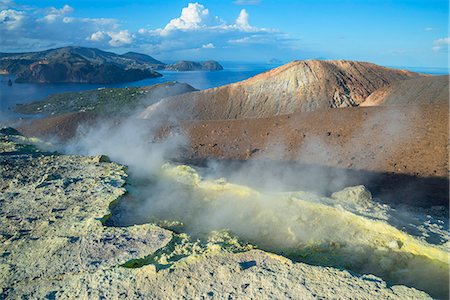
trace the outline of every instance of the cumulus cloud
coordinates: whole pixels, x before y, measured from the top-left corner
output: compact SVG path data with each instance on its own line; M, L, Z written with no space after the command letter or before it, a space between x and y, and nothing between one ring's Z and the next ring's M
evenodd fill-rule
M207 49L214 49L215 48L214 44L210 43L202 45L202 48Z
M102 31L98 31L94 33L89 37L88 36L88 40L95 42L102 42L106 40L110 46L115 47L123 46L129 44L133 43L133 35L127 30L121 30L116 32L112 31L106 32Z
M104 32L100 31L98 31L94 33L89 37L89 40L96 42L99 42L104 40L107 36Z
M111 46L116 47L128 44L131 44L133 41L132 33L131 35L128 30L120 30L122 31L114 32L108 32L107 34L110 38L109 43Z
M240 29L245 30L247 31L252 29L252 28L249 23L249 15L245 9L242 9L237 19L236 20L236 26Z
M250 25L250 17L247 9L242 9L237 16L232 22L228 23L221 18L212 14L210 10L198 3L189 3L188 6L182 9L180 16L171 20L162 28L150 30L148 29L138 29L136 42L142 42L142 46L155 55L162 54L169 52L176 52L184 54L193 53L203 49L221 49L225 48L230 49L257 44L267 43L264 48L273 50L285 47L293 41L288 39L287 40L286 35L274 29L262 28ZM243 41L241 44L234 41Z
M444 37L446 38L441 38L434 41L433 44L432 50L436 52L447 50L448 50L450 43L450 37Z
M8 30L13 30L19 27L20 27L24 20L25 16L23 12L10 9L8 9L0 11L0 26L5 28Z
M67 14L71 14L73 12L73 8L72 7L68 5L64 5L62 8L58 9L54 7L49 8L48 10L48 14L44 16L41 20L42 21L50 23L52 23L56 21L60 18L62 18L64 22L64 18L63 16Z
M209 10L202 5L198 3L189 3L187 7L183 8L180 17L172 19L165 27L161 32L163 34L167 34L175 30L193 30L215 25L219 25L221 21L217 18L214 18L210 15Z
M49 8L49 10L48 10L50 14L55 14L60 15L69 14L73 12L74 11L72 7L66 4L60 9L58 9L54 7Z

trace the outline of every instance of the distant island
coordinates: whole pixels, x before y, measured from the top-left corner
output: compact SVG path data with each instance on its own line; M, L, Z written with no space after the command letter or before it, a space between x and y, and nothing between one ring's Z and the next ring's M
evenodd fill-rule
M268 63L269 64L274 64L278 65L280 64L281 66L282 62L282 61L276 58L273 58L269 60Z
M20 83L80 83L103 84L129 82L163 76L156 70L165 70L188 71L196 70L207 71L223 70L222 66L216 61L199 62L181 61L175 64L166 64L148 55L134 52L128 52L122 55L93 48L71 46L37 52L19 53L0 53L0 73L17 75L15 82Z
M203 62L184 61L180 61L175 64L169 65L167 65L165 69L167 70L180 71L216 71L223 70L223 68L218 62L211 60Z

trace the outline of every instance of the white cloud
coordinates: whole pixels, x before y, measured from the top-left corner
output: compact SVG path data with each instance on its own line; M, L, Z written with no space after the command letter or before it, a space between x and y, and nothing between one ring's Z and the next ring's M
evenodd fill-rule
M433 45L432 50L436 52L447 50L447 52L450 44L450 37L444 37L446 38L441 38L433 41Z
M64 21L64 15L69 14L70 14L74 11L72 7L68 5L64 5L61 9L58 9L54 7L49 8L48 10L48 14L41 19L43 21L49 23L53 23L59 19L62 18Z
M0 11L0 28L3 28L7 30L13 30L17 28L21 25L24 20L25 16L23 12L10 9L8 9Z
M116 47L125 45L130 44L133 42L133 38L132 34L130 34L128 30L120 30L122 31L114 32L108 32L107 34L110 38L109 42L108 42L111 46Z
M271 43L272 36L271 35L267 35L251 34L253 35L246 36L242 38L236 39L230 39L227 43L234 44L249 45L253 44L254 45L258 44L262 45ZM279 35L278 38L280 39L283 35Z
M114 45L123 45L130 42L130 39L125 32L120 33L118 20L103 18L79 18L68 15L73 12L73 8L67 5L57 8L51 7L46 9L18 6L12 2L8 2L12 5L8 8L0 11L0 35L2 39L1 47L1 51L15 52L29 50L40 50L44 49L70 45L80 45L93 46L94 41L90 37L99 40L99 36L91 36L97 32L111 32L109 39L105 39L103 46L112 47L108 42ZM11 7L18 7L13 10Z
M60 15L69 14L73 12L75 10L72 7L66 4L60 9L58 9L54 7L49 8L48 10L48 14Z
M93 33L88 39L95 42L99 42L105 40L107 36L104 32L100 31L96 31L98 32Z
M249 23L249 15L245 9L242 9L238 17L235 22L237 27L240 29L247 31L251 30L252 28Z
M435 43L441 45L449 45L450 43L450 37L445 37L447 38L442 38L435 40Z
M177 30L193 30L215 25L219 25L220 21L218 18L214 18L210 16L209 10L202 5L198 3L189 3L187 7L183 8L180 17L170 20L170 21L161 32L163 34L168 34L172 31Z
M428 31L432 31L435 29L432 27L427 27L423 30Z
M213 43L210 43L202 45L202 48L205 49L214 49L215 47Z
M251 25L249 21L249 14L246 9L241 10L237 18L228 24L221 18L212 14L212 12L199 3L189 3L188 6L182 9L180 16L169 21L163 28L155 29L146 29L142 28L137 31L136 36L135 43L155 55L166 54L169 52L178 52L201 51L202 49L221 48L230 47L230 40L238 41L244 39L249 41L246 43L241 43L241 45L260 44L267 43L271 48L284 47L286 43L290 43L284 35L273 29L259 28ZM238 43L234 43L234 47L239 47Z
M88 40L95 42L100 42L107 41L110 46L115 47L123 46L129 44L133 43L133 35L127 30L116 31L118 32L111 31L107 32L101 31L94 32L89 38L88 36Z

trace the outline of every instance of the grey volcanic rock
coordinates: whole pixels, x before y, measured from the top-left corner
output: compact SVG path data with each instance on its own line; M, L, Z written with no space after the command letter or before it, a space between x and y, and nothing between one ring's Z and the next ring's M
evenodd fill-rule
M304 111L312 111L321 109L357 106L361 103L374 91L395 81L411 78L420 77L420 74L407 71L387 68L366 62L305 60L307 61L295 61L277 68L255 76L247 80L220 87L179 96L171 98L155 107L150 107L142 116L147 117L154 113L160 114L165 111L175 112L183 119L201 119L205 120L258 118Z
M211 60L209 61L202 62L184 61L180 61L175 64L169 65L167 65L165 69L167 70L178 71L214 71L223 70L223 67L216 61Z
M375 91L367 97L368 98L359 105L363 106L392 105L428 104L435 103L448 103L449 99L449 75L445 76L432 76L407 80L395 82L392 83Z
M331 198L344 201L348 201L351 203L355 203L361 206L366 207L370 206L370 205L372 201L372 195L370 191L364 186L362 185L358 185L360 186L348 187L338 192L334 192L331 196Z

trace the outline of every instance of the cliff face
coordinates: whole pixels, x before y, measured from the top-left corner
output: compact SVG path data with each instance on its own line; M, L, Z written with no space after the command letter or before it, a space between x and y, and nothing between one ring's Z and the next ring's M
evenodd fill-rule
M407 71L387 68L370 63L347 61L327 61L310 60L306 61L295 61L251 78L247 80L221 87L170 98L165 101L165 107L172 111L178 111L182 119L235 119L267 117L302 111L311 111L321 109L357 106L361 103L374 91L395 81L411 78L420 77L420 74ZM151 107L142 114L147 117L153 112L158 111L161 106L159 108Z
M26 69L18 74L16 81L18 83L32 82L37 83L90 83L94 84L113 83L129 82L141 80L147 78L160 77L162 75L152 70L136 69L124 69L112 64L95 65L87 61L78 62L54 60L52 61L42 61L32 64Z
M426 77L394 82L387 86L381 88L372 93L361 105L362 106L395 105L406 104L420 104L443 103L448 103L449 97L449 76L429 76L431 77Z

